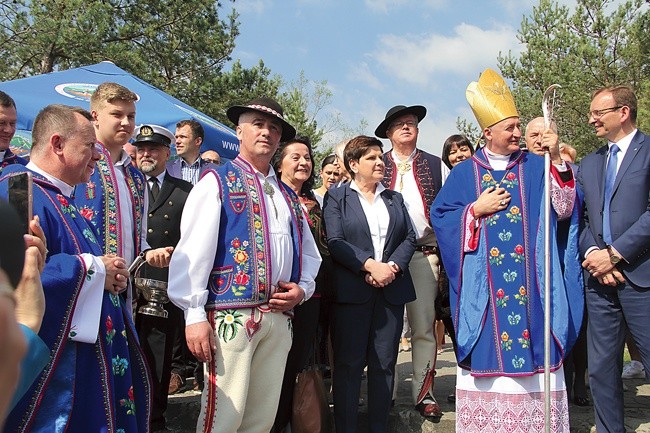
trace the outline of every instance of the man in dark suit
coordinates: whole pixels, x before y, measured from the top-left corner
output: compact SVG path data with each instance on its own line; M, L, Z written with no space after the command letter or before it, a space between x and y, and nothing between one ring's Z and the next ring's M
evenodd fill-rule
M594 126L597 137L608 139L608 144L587 156L581 161L578 179L583 190L585 203L584 222L580 236L580 250L585 258L583 266L590 274L587 286L589 375L595 411L597 432L625 432L621 373L623 361L623 346L628 328L639 348L646 373L650 367L650 322L647 315L650 305L650 138L636 129L637 101L634 92L628 87L601 88L594 93L590 107L589 123Z
M176 131L174 140L178 159L167 162L167 171L173 176L188 181L194 185L198 182L202 173L209 169L216 169L218 165L212 163L205 160L200 157L200 151L204 136L204 129L200 123L192 119L179 121L176 126Z
M192 183L170 176L166 171L165 166L170 154L170 146L173 136L169 130L155 125L144 125L139 128L134 144L137 149L136 158L137 166L145 175L149 189L148 228L147 240L151 248L175 246L180 238L180 224L182 212L186 199L192 187ZM153 384L152 431L165 429L164 415L167 405L168 390L171 376L171 367L173 347L184 327L184 318L181 310L170 302L164 306L169 316L165 318L136 313L136 327L144 353L152 374ZM166 282L168 278L168 268L155 268L145 265L138 275L144 278ZM139 295L138 307L147 304L145 300Z

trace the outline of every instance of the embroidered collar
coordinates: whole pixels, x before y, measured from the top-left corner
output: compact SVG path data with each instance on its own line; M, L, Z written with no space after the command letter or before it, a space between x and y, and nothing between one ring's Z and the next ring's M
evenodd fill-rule
M31 160L26 166L26 168L44 177L45 178L61 191L62 194L67 197L73 197L74 187L69 185L66 183L44 171L40 168Z
M500 155L494 154L490 152L484 147L483 147L473 155L472 159L478 164L486 169L490 170L494 170L489 161L490 158L494 160L500 159L504 160L508 159L509 160L504 170L509 170L519 162L524 156L524 152L520 150L516 151L509 155ZM489 153L489 158L488 155L488 151Z

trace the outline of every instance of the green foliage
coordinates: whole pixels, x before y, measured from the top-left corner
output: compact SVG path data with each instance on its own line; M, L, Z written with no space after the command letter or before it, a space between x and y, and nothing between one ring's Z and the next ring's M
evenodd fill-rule
M190 101L197 107L203 107L205 112L226 125L232 126L226 115L227 108L233 105L242 104L258 97L264 96L277 99L283 84L281 77L274 75L261 59L256 66L248 69L243 67L238 59L233 64L230 71L223 72L209 80L197 80L200 86L195 99Z
M238 32L237 14L233 11L227 18L221 19L219 12L220 5L210 0L111 0L42 0L37 2L26 0L3 1L0 10L0 44L4 49L4 63L0 69L0 78L8 80L110 60L128 71L182 99L191 99L195 78L206 79L219 73L232 52Z
M458 117L456 120L456 127L460 134L466 136L476 150L481 144L483 146L482 133L476 125L470 122L465 119Z
M641 0L630 0L614 9L611 0L579 0L572 15L568 7L559 5L556 1L541 0L530 16L524 17L518 35L519 40L527 47L518 58L509 53L499 57L499 65L504 77L512 79L512 88L523 123L541 115L541 104L543 92L550 84L557 83L561 85L559 96L561 103L555 113L561 140L573 145L578 151L579 156L583 156L604 144L593 134L593 128L588 125L588 116L591 93L598 88L615 85L629 85L634 88L641 103L641 113L648 113L648 90L650 83L650 18L647 5Z
M320 150L322 139L351 130L337 115L327 116L324 111L331 105L332 93L325 81L311 81L302 72L297 80L287 84L261 61L251 68L244 68L238 60L233 62L229 70L224 70L235 47L235 40L239 33L238 15L234 9L225 17L222 2L210 0L5 0L0 0L0 44L4 58L0 65L0 80L9 80L87 65L109 60L124 69L227 125L232 126L225 113L228 106L244 103L260 95L275 98L284 106L286 116L300 133L309 137L314 145L318 161L332 146L326 139Z

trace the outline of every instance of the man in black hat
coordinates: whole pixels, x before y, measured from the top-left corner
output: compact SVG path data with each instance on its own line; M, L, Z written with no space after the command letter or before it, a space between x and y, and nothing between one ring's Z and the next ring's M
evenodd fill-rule
M241 152L236 159L205 173L188 197L181 224L182 235L170 265L169 295L172 301L185 311L187 344L198 360L205 362L205 383L198 425L203 432L270 432L275 417L287 355L291 346L291 309L308 298L314 291L314 282L321 260L298 199L291 189L280 181L269 163L280 143L294 137L295 129L284 120L282 108L271 98L258 98L245 105L231 106L226 113L235 126Z
M411 216L416 235L417 247L409 266L417 297L415 301L406 304L407 316L411 328L412 360L413 369L412 394L416 409L425 417L439 418L442 414L433 392L437 349L434 330L435 316L435 299L438 293L439 257L435 235L429 221L429 210L434 199L448 173L448 169L439 157L427 153L417 148L418 124L426 116L426 108L418 105L410 106L398 105L389 110L375 132L377 137L389 139L393 148L384 154L385 169L384 186L401 193Z
M170 144L174 137L170 130L156 125L143 125L136 129L135 143L137 166L144 175L148 186L149 199L147 241L152 248L168 247L173 250L180 238L180 227L182 211L193 184L171 176L166 170L165 165L170 155ZM175 342L179 341L184 328L183 312L170 302L163 306L168 314L167 319L137 312L135 323L146 360L151 370L153 390L151 425L153 432L166 428L164 414L167 407L168 390L172 371L172 355ZM168 268L157 268L145 264L137 276L166 283L168 279ZM147 304L141 293L137 300L138 308Z

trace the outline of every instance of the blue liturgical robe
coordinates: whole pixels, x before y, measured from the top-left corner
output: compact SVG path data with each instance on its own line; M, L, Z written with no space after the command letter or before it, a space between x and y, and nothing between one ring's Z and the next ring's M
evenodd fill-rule
M122 296L113 295L103 289L104 270L96 258L103 255L96 233L86 219L78 211L72 198L66 196L46 178L33 172L34 214L39 216L41 225L46 235L49 250L42 278L46 304L45 314L39 336L49 349L49 362L8 416L4 432L107 432L111 433L148 432L150 412L150 389L147 372L128 309ZM87 309L99 312L87 329L80 329L75 324L76 314L83 314L77 306L82 303L88 284L99 283L101 290L93 292L101 301L101 306L86 305ZM0 179L0 197L7 197L7 178L13 173L27 171L24 166L12 165L5 168ZM84 335L87 342L80 341L79 335Z
M544 162L542 157L521 152L513 153L505 170L493 171L482 149L471 159L455 166L431 208L431 221L437 237L444 265L449 277L451 306L458 345L458 359L460 367L471 370L473 376L526 376L543 371L544 365L544 226L543 194ZM581 325L584 304L582 278L578 253L578 207L574 206L568 228L567 239L558 246L556 213L551 211L551 322L552 334L551 371L557 370L575 341ZM465 253L466 238L465 223L470 206L484 190L492 186L504 187L512 196L506 209L480 219L477 248Z

